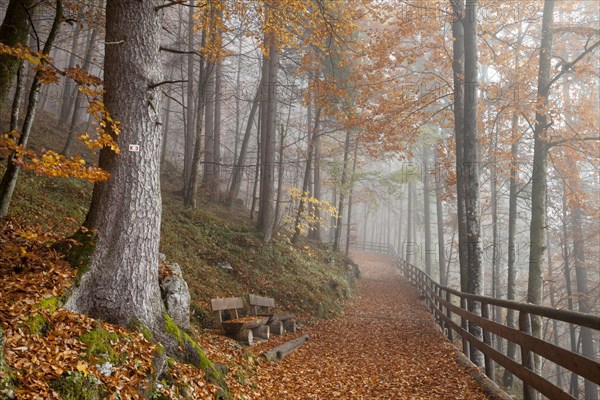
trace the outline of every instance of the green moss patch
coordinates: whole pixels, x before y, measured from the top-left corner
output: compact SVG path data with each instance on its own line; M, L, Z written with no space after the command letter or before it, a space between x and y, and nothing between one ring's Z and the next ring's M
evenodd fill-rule
M45 335L48 328L48 323L46 319L40 314L35 314L26 320L23 324L31 334L40 335Z
M63 400L79 400L83 399L88 400L98 400L105 399L108 395L103 383L98 378L92 374L85 374L79 371L67 371L58 378L52 381L50 385L53 389L57 391Z
M79 339L82 342L87 345L87 358L94 363L99 362L109 362L114 365L122 365L126 358L126 355L119 354L114 348L114 345L118 343L119 337L116 333L110 332L104 329L95 329L82 335Z

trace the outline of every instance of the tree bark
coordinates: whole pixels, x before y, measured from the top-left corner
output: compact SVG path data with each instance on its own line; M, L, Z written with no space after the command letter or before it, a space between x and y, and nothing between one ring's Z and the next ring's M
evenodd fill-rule
M407 209L407 220L406 235L405 258L408 264L414 264L415 239L413 235L414 230L413 227L414 222L413 199L412 193L413 191L413 186L412 182L408 182Z
M160 166L161 134L160 124L161 88L151 86L162 81L160 49L163 10L155 10L164 3L160 0L140 2L136 0L108 0L106 8L106 34L104 78L106 91L104 103L111 116L120 122L121 133L115 138L122 152L119 156L106 147L100 151L100 166L111 174L111 179L95 185L85 226L97 232L95 249L87 269L65 307L113 323L124 325L139 320L155 332L162 330L162 305L158 280L158 258L161 220ZM139 152L128 151L128 144L139 144Z
M184 139L184 169L183 173L184 189L184 193L193 190L187 186L190 181L193 160L195 148L194 138L196 133L194 123L195 118L194 111L194 56L192 52L194 49L194 34L193 30L194 22L193 16L195 8L195 0L190 0L189 5L187 41L189 53L187 59L187 92L185 132Z
M477 38L477 0L466 0L465 19L463 19L464 33L465 69L464 130L463 175L457 179L463 179L465 190L466 233L466 250L468 254L467 260L468 272L467 292L480 295L484 295L480 222L480 188L479 147L477 135L478 73ZM470 355L472 363L483 368L484 362L483 352L471 347ZM483 337L482 327L470 323L469 328L470 333L479 338ZM481 304L477 302L469 302L469 310L476 315L481 315Z
M246 158L248 145L250 140L255 117L259 106L263 84L262 78L258 86L251 108L242 142L240 148L239 155L233 169L231 182L227 197L227 202L230 207L238 197L244 170L244 165Z
M435 176L436 211L437 227L438 255L438 268L440 285L445 286L448 284L444 260L445 259L444 244L444 232L443 209L442 199L443 195L443 185L441 173L442 169L438 159L437 148L434 152Z
M81 106L83 98L81 91L77 90L75 95L74 106L71 121L69 128L69 135L66 142L64 147L61 153L64 155L68 155L70 151L75 138L75 134L78 118L79 113L78 111ZM97 34L97 30L93 27L89 42L87 45L86 52L82 69L87 72L89 68L91 61L91 57L94 47L96 40Z
M340 247L341 234L342 230L343 216L343 209L345 198L346 187L348 178L348 166L350 147L351 138L351 134L350 130L346 130L346 135L344 149L344 154L342 174L341 179L336 221L335 226L335 230L333 248L334 251L339 251Z
M210 185L212 199L215 203L219 201L220 195L220 177L221 171L220 167L221 159L221 153L220 149L221 145L221 126L222 92L222 65L220 61L216 63L215 72L215 87L214 120L213 151L213 171L212 181Z
M464 65L465 50L463 21L464 15L464 0L450 0L453 10L453 19L451 24L453 40L453 87L454 101L453 106L456 162L457 190L457 209L459 241L459 256L461 291L467 291L468 273L468 253L465 247L467 242L466 229L465 192L465 187L461 178L463 175L464 156L463 158L464 140Z
M199 172L199 167L202 155L202 138L204 122L204 115L206 107L207 76L206 65L203 55L201 55L199 65L198 96L197 109L195 113L195 127L196 137L194 141L194 149L189 177L189 181L186 183L184 193L184 205L192 208L196 208L197 204L198 178ZM202 46L206 38L205 30L202 34Z
M423 175L422 180L423 178L424 220L425 250L425 268L426 274L432 277L432 264L431 255L432 251L431 232L431 226L430 195L429 172L430 174L429 168L428 153L425 146L423 149L423 169L422 173Z
M269 244L272 240L273 230L274 209L273 200L274 184L275 154L275 141L277 100L276 95L278 60L278 50L274 42L275 38L271 35L265 35L265 43L269 49L269 57L268 62L263 63L263 74L265 85L262 110L263 114L261 132L261 162L260 185L260 199L259 210L257 220L257 227L263 236L263 240L265 244Z
M80 93L74 81L66 77L61 97L62 99L58 126L66 126L74 106L75 101L74 99L77 94ZM77 57L79 50L79 39L81 32L81 25L80 18L82 17L82 13L80 12L77 17L77 21L75 23L68 66L71 69L76 67Z
M307 193L308 195L308 189L311 169L314 152L314 141L319 132L321 108L318 108L316 112L313 128L308 140L307 153L307 158L305 166L305 171L303 180L302 193L299 202L294 225L294 234L291 240L293 244L297 243L302 232L301 227L301 219L305 206L305 202L304 198Z
M0 218L6 217L8 213L9 208L19 175L20 170L20 166L14 163L15 152L13 151L8 158L7 163L7 168L0 183ZM36 108L38 102L41 85L40 78L42 73L39 69L35 74L31 85L27 110L18 143L23 149L27 147L33 124L35 118ZM45 56L49 54L58 33L63 17L63 5L62 0L57 0L54 19L50 31L43 48L42 52Z
M352 227L352 220L353 200L354 178L356 171L357 160L358 142L354 146L353 162L352 173L350 179L348 202L347 221L346 232L345 255L348 256L350 251L350 247ZM388 227L390 219L392 218L388 218ZM390 243L389 238L387 243ZM389 214L389 207L388 212Z
M33 0L9 0L5 16L0 29L0 43L12 47L20 45L26 46L30 27L30 21L28 11L36 1ZM0 55L0 113L2 111L13 81L19 67L20 59L6 55Z
M583 225L584 221L582 217L584 212L578 203L573 209L571 214L572 218L573 240L573 252L576 277L577 298L579 311L583 313L591 313L591 309L589 296L587 270L585 259L585 239ZM582 327L580 331L580 337L582 348L582 354L590 359L594 359L595 355L593 336L593 331L589 328ZM585 399L598 399L598 386L591 381L586 379L584 383ZM572 182L576 187L579 182Z
M207 81L205 93L205 109L204 128L205 134L203 163L204 165L202 181L202 187L209 192L212 190L212 185L214 181L214 149L215 145L214 141L215 113L215 62L207 61L206 66Z
M313 173L313 197L320 201L322 196L320 170L321 148L321 135L317 134L314 139ZM321 211L319 206L315 206L314 211L315 222L313 225L309 233L309 238L314 241L321 242Z
M543 259L546 243L546 224L547 168L548 142L546 140L546 133L548 128L547 107L550 88L550 82L553 33L552 35L553 15L555 0L545 0L542 24L542 35L538 75L538 87L536 111L536 120L534 130L534 148L532 182L530 237L529 268L529 273L527 295L527 302L534 304L542 304L543 277ZM541 318L532 316L532 334L537 337L541 337ZM539 367L539 356L534 356L534 367L537 371Z

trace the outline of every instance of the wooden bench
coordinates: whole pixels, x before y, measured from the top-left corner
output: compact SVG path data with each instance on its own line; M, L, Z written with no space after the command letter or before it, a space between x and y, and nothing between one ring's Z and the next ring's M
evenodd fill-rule
M250 316L240 317L238 311L244 308L242 297L231 297L229 298L221 298L211 299L211 307L215 317L215 324L217 328L221 328L230 336L238 340L246 342L248 345L252 345L254 341L254 336L268 339L270 334L270 329L268 325L264 325L268 322L268 317L264 316ZM223 320L223 311L229 311L229 319Z
M296 321L294 315L289 313L275 313L271 310L275 308L275 300L272 298L249 294L249 303L253 310L254 315L268 317L267 323L271 332L276 334L281 335L286 331L294 333L296 332Z

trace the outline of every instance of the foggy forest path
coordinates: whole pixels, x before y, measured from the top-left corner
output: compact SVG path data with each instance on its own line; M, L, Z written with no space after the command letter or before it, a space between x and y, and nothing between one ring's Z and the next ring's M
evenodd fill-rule
M392 258L372 253L353 252L353 259L359 264L362 274L358 284L358 299L346 309L345 315L332 320L321 321L309 329L311 340L281 361L264 366L257 377L258 386L270 393L277 393L277 398L292 399L328 399L332 398L349 399L486 399L483 390L466 369L456 362L452 346L439 331L416 290L394 269Z

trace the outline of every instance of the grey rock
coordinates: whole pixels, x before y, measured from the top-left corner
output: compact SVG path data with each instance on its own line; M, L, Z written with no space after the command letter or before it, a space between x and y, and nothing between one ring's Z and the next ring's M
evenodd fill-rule
M159 253L159 260L162 261L166 261L166 255L163 253Z
M230 263L228 262L221 262L217 265L222 269L229 271L233 271L234 270Z
M184 329L190 329L190 310L191 298L187 282L183 279L181 269L178 264L171 264L167 266L173 274L163 279L160 283L162 298L169 315L178 326Z

